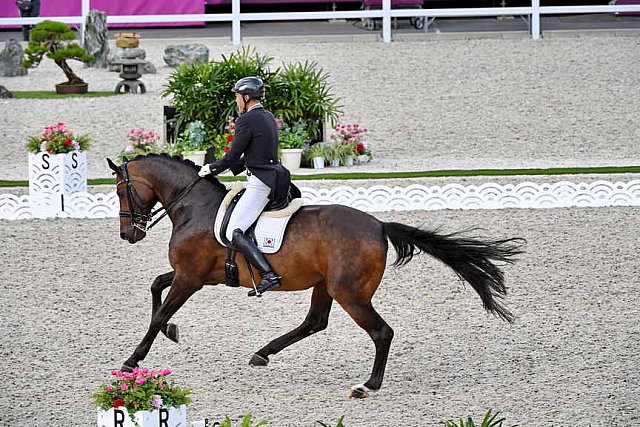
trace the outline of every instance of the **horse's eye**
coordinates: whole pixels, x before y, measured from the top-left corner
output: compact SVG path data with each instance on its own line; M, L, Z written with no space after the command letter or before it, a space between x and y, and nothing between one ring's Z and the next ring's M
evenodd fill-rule
M116 193L118 197L123 197L124 193L121 191L117 191Z

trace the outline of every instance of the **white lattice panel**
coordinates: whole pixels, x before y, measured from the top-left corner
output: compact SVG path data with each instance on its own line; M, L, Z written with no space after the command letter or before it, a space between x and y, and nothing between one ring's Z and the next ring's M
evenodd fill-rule
M494 183L475 185L448 184L441 186L412 185L405 187L391 187L378 185L367 188L342 186L330 189L301 188L305 204L341 204L370 212L418 210L465 209L544 208L573 207L640 206L640 180L632 180L628 182L612 182L602 180L589 183L574 183L565 181L547 184L539 184L527 182L503 185ZM95 218L118 217L119 201L115 193L103 194L90 194L85 192L72 194L64 197L64 210L52 216L79 218ZM0 219L25 219L44 216L32 209L34 200L29 196L16 196L8 194L0 194Z

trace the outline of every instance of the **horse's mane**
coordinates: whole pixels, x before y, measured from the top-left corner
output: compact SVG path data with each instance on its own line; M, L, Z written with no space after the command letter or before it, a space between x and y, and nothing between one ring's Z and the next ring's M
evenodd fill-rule
M149 153L147 154L143 154L137 155L135 158L127 160L130 162L135 161L143 161L147 159L164 159L171 162L181 163L190 167L197 172L200 170L200 166L196 165L192 160L184 159L176 155L172 156L167 153ZM217 190L222 192L223 194L228 192L227 187L223 184L213 175L208 175L202 179L209 182L215 186Z

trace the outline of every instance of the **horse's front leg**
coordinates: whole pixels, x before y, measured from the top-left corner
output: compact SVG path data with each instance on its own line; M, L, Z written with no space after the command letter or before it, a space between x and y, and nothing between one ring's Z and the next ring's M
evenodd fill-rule
M195 285L186 280L181 280L179 275L176 275L171 284L171 288L165 299L155 313L153 314L149 328L142 340L133 353L124 363L122 369L124 371L129 371L138 366L138 362L144 359L147 355L154 341L161 329L162 325L166 325L168 321L187 300L198 290L202 288L202 284Z
M160 307L162 302L162 294L163 290L170 286L175 276L175 270L167 273L157 276L151 287L152 301L152 312L151 314L152 318L156 314ZM178 325L171 323L168 323L161 325L161 332L168 338L177 343L179 339Z

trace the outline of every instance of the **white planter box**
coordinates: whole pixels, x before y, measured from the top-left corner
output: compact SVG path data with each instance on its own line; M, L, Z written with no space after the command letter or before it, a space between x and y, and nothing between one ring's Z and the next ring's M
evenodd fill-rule
M299 169L301 161L303 149L282 149L281 154L281 162L284 167L291 171Z
M317 169L324 168L325 160L325 158L323 157L316 157L312 158L314 168Z
M64 211L65 197L78 192L87 192L87 163L86 152L74 151L67 154L29 153L29 196L31 206L34 216L43 217L56 216Z
M182 405L178 408L162 408L152 411L137 411L135 414L135 421L139 427L186 427L186 405ZM97 419L98 427L136 427L130 418L128 412L125 407L111 408L107 411L98 410Z

